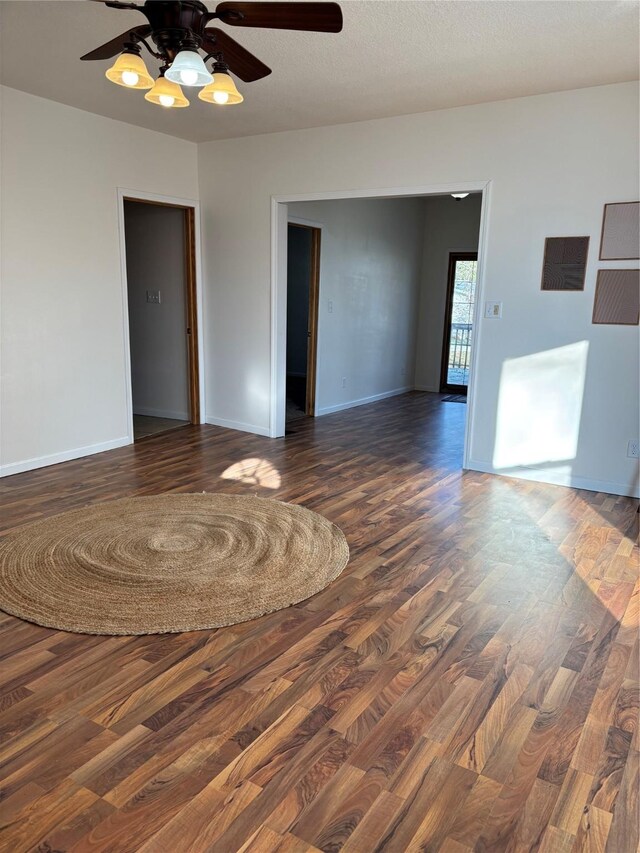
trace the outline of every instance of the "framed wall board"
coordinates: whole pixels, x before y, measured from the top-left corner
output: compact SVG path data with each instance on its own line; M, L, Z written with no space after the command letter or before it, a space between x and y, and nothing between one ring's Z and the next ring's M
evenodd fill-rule
M545 242L541 289L547 291L583 291L584 285L589 243L589 236L583 237L552 237L546 238Z
M631 260L640 259L640 202L605 203L604 209L599 259L604 260Z
M638 325L640 316L640 270L616 269L603 269L598 271L594 303L592 322L597 324Z

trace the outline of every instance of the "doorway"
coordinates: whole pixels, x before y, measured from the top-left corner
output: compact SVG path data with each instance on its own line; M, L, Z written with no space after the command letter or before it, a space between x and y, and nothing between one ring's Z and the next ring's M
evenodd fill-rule
M476 292L476 314L481 303L484 289L484 260L488 233L487 226L491 201L491 180L480 180L472 182L363 189L334 190L327 192L308 192L301 194L274 195L271 199L271 373L269 401L269 435L274 438L284 436L286 431L286 330L287 308L287 232L289 217L288 205L303 202L348 199L446 196L454 194L479 194L481 205L479 223L476 231L478 260ZM464 430L463 468L470 468L471 441L474 431L475 372L474 367L481 344L481 328L476 322L469 375L468 404ZM440 350L441 333L436 336L436 349ZM439 371L437 370L434 391L438 390ZM444 312L439 312L438 317L442 319Z
M449 256L448 277L442 353L440 391L466 397L469 382L476 297L477 267L478 256L476 252L452 252Z
M315 415L316 375L317 369L317 338L321 228L289 221L287 232L287 331L286 354L286 420L290 421L302 417Z
M131 376L131 391L134 441L200 421L200 404L195 246L195 211L193 207L130 198L125 196L123 200L124 235Z

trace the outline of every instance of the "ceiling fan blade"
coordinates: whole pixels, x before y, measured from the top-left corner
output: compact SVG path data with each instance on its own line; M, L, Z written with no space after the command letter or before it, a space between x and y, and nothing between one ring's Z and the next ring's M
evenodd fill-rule
M142 9L142 7L134 3L128 2L120 2L120 0L93 0L93 2L101 2L106 5L113 8L126 9L136 9L134 10Z
M343 23L342 13L339 5L334 2L246 2L231 0L226 0L216 7L216 15L226 24L235 26L271 28L335 33L341 31Z
M202 48L209 53L221 52L227 65L241 79L246 82L251 82L265 77L271 74L271 69L263 63L226 33L220 29L211 27L204 30Z
M150 26L146 25L142 25L126 31L113 39L81 57L81 60L101 60L111 58L122 51L126 43L131 41L135 35L145 38L151 34L152 30Z

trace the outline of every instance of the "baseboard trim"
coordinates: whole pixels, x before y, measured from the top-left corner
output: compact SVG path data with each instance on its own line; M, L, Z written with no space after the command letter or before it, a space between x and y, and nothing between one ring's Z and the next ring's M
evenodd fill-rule
M632 484L626 484L610 481L603 481L580 477L569 473L523 466L517 468L505 470L498 470L492 465L474 460L469 460L467 468L470 470L493 474L506 477L510 477L572 488L636 498L640 497L640 486Z
M0 466L0 477L5 477L41 468L50 466L119 448L132 443L129 436L119 438L109 441L57 453L29 459Z
M345 410L407 393L414 390L414 386L410 385L367 397L332 406L319 408L316 412L316 416L321 416Z
M136 407L133 413L135 415L156 417L189 421L190 417L187 412L178 412L140 407Z
M260 436L269 437L270 433L268 428L246 423L215 417L217 416L207 415L205 421L206 424L249 433L255 434Z

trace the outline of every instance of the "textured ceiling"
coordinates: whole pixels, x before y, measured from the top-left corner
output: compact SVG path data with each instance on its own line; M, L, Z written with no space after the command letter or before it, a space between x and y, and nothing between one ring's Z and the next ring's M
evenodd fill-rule
M263 80L238 86L246 97L242 106L216 108L198 101L194 89L189 109L169 111L146 103L141 93L112 86L103 75L110 62L80 63L78 57L144 19L135 11L115 10L87 0L0 0L1 80L6 85L119 120L197 141L348 122L638 79L638 4L629 0L532 0L416 0L343 0L344 28L340 35L227 28L232 35L273 69L273 74ZM158 63L149 56L148 68L156 69Z

